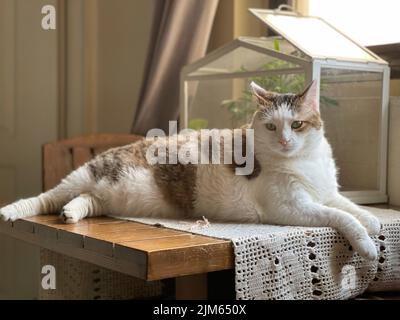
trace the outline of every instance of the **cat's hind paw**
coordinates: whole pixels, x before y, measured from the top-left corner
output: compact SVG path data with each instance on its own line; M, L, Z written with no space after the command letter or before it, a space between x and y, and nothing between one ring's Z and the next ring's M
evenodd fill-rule
M72 224L76 223L80 220L80 216L78 212L72 208L67 207L69 206L64 206L60 215L60 218L64 223L68 224Z
M9 205L2 208L0 208L0 219L4 221L15 221L17 218L18 220L18 212L14 206L13 205Z

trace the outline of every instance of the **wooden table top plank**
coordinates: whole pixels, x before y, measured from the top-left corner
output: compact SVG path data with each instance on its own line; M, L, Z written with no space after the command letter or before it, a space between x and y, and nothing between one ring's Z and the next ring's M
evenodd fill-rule
M153 227L138 223L120 221L122 222L108 223L99 223L75 224L53 223L49 223L43 224L50 227L68 232L84 235L97 237L98 236L103 236L104 234L119 233L129 232L133 233L138 230L145 229L153 229L156 227Z
M147 240L161 239L165 239L169 237L173 237L178 235L182 235L183 233L179 231L163 228L159 228L149 227L149 228L129 230L125 230L124 232L111 233L103 234L99 233L84 237L83 242L85 248L111 256L114 256L114 247L116 243L127 241L131 242Z
M147 226L139 229L132 229L128 228L117 231L106 229L99 228L101 229L89 230L93 232L78 232L83 235L89 238L110 242L114 243L131 242L147 240L151 240L159 238L163 239L168 237L180 235L184 235L185 233L175 230L164 228L160 228ZM108 230L109 231L101 232L104 230Z
M155 251L177 249L187 247L224 243L226 240L222 240L199 235L197 235L186 233L166 238L159 238L148 240L147 239L132 241L116 242L115 244L120 246L124 246L130 248L147 252L151 252Z
M23 219L20 221L27 221L31 222L35 224L41 224L46 225L64 230L77 229L84 228L90 225L111 224L118 224L128 222L124 220L119 220L114 218L108 217L95 217L82 220L75 224L66 224L60 220L57 215L43 215L41 216L35 216ZM131 223L138 224L140 223L136 223L133 222ZM19 221L21 220L16 220Z
M20 220L10 223L0 222L0 230L10 235L43 247L118 271L148 280L154 280L212 271L228 269L233 267L233 249L230 241L193 234L187 232L106 217L97 217L85 219L75 224L65 224L60 221L57 215L42 215Z
M143 224L139 223L127 222L123 222L121 223L93 224L82 226L75 226L74 228L72 224L70 228L62 228L62 230L96 238L107 240L107 237L110 236L109 241L114 241L112 238L120 236L125 238L130 235L133 236L139 233L144 235L144 232L154 233L158 232L162 233L167 228L161 228Z

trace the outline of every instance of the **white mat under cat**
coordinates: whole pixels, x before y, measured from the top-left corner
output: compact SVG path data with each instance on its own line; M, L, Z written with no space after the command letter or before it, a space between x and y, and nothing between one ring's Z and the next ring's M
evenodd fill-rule
M354 252L347 241L337 232L330 228L289 227L265 225L214 223L211 220L209 226L192 222L163 219L141 218L127 219L148 224L160 224L166 227L219 238L232 240L235 254L236 294L237 299L344 299L356 296L366 291L381 291L400 290L400 211L372 208L366 208L377 216L382 221L382 228L381 233L373 238L379 251L378 261L367 261Z

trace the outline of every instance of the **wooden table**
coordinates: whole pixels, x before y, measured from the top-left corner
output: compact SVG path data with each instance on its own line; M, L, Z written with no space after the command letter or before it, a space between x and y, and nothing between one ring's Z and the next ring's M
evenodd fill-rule
M212 238L175 230L105 217L101 217L85 219L76 224L64 224L60 222L57 216L45 215L9 222L0 222L0 231L10 236L53 251L139 278L147 280L157 280L169 278L176 278L176 292L177 298L206 298L205 275L209 272L229 269L233 268L233 248L230 241Z

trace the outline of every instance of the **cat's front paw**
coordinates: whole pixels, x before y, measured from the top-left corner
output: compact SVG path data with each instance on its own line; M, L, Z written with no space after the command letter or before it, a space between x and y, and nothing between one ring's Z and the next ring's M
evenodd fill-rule
M366 229L369 235L378 235L381 229L381 224L378 218L368 212L363 213L365 214L359 216L358 218L361 223Z
M373 261L377 259L377 248L376 248L374 243L371 238L367 236L367 237L357 240L357 242L353 244L353 246L358 253L363 257L366 259Z
M68 206L65 206L62 210L60 217L60 218L64 223L68 224L72 224L76 223L80 220L80 216L78 212L72 208L68 208Z

